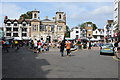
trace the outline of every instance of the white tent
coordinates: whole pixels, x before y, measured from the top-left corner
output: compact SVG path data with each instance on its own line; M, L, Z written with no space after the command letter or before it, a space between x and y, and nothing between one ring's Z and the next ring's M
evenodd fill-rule
M19 37L14 37L14 40L23 40Z
M91 38L90 41L98 41L100 39Z

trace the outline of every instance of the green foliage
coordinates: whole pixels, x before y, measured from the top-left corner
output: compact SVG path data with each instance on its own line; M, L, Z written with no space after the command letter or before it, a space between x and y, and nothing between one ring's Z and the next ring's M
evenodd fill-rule
M87 23L81 23L83 24L79 24L78 27L85 28L85 24Z
M94 24L91 22L86 22L86 24Z
M93 24L93 30L97 29L97 28L96 24Z
M70 37L70 31L68 31L65 33L65 37Z
M65 37L70 37L70 30L68 24L66 27Z
M26 19L32 19L32 11L28 11L27 13L23 14L21 14L20 19L23 19L21 18Z
M82 28L85 28L86 26L86 24L92 24L93 26L93 30L97 29L97 28L96 24L95 24L91 22L87 22L77 25Z
M69 26L66 25L66 31L70 31Z

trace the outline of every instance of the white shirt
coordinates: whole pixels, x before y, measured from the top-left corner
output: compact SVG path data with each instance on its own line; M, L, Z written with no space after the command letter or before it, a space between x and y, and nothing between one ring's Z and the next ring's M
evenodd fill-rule
M37 41L34 41L34 47L37 47Z

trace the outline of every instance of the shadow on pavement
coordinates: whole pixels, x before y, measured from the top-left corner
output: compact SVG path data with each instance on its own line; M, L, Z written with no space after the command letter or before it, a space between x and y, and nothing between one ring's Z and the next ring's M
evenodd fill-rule
M34 52L29 51L24 47L20 49L17 53L12 49L11 48L9 53L3 52L2 55L2 78L46 78L46 75L52 70L45 70L43 71L42 67L46 66L47 65L51 65L44 59L36 59L36 58L38 54L32 53Z

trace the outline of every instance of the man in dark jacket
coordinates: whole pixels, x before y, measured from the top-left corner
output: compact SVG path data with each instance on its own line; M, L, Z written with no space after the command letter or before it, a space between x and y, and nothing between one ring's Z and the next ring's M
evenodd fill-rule
M63 57L65 45L64 39L60 44L60 48L61 56Z

